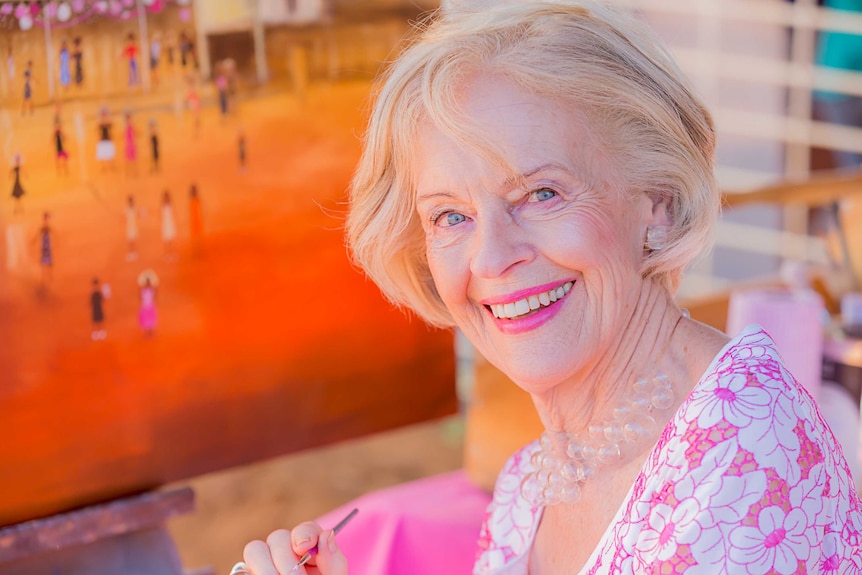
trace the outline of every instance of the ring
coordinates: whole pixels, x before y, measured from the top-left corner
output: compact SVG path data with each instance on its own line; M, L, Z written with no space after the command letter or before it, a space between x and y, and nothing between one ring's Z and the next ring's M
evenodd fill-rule
M230 575L253 575L249 569L245 562L240 561L240 562L235 563L230 572Z

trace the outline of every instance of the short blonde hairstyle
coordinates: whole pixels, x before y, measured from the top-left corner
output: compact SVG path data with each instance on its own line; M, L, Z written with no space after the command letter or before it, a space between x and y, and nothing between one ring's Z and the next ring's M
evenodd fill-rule
M459 89L478 76L502 77L535 94L553 99L584 114L624 194L648 193L654 200L665 200L672 223L665 248L647 254L641 274L655 278L673 292L685 267L710 244L721 201L713 175L715 136L711 116L695 96L670 56L645 27L605 6L585 0L549 2L529 1L484 6L480 9L438 12L382 76L373 106L362 153L351 187L346 240L355 260L396 305L409 307L434 326L452 326L452 318L438 294L426 260L424 233L415 208L414 149L419 126L428 121L466 143L485 150L493 143L477 141L459 109Z

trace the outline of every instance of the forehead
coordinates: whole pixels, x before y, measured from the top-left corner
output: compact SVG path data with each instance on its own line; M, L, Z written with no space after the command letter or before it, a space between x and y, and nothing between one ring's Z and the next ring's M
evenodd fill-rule
M415 162L415 173L420 193L428 185L467 175L500 177L504 172L508 178L520 176L541 165L553 164L561 166L584 177L599 175L594 172L603 168L599 163L601 147L583 112L575 105L553 98L535 94L507 79L493 76L479 76L464 84L457 94L458 110L443 109L427 111L425 120L417 126Z

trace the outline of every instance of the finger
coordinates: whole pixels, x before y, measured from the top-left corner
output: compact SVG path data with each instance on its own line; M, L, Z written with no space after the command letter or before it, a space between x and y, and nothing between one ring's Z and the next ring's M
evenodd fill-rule
M316 557L316 564L322 574L331 575L347 575L348 571L348 564L346 556L342 553L337 543L334 531L330 530L322 534L319 539L318 548L318 553Z
M267 544L259 540L248 542L243 551L243 557L246 564L254 575L280 575L274 563Z
M316 522L305 522L296 526L290 531L291 539L291 545L293 550L298 556L302 556L318 543L318 539L323 530Z
M266 541L274 564L280 574L284 575L289 574L300 558L293 550L291 544L291 532L285 529L281 529L273 532L268 536Z

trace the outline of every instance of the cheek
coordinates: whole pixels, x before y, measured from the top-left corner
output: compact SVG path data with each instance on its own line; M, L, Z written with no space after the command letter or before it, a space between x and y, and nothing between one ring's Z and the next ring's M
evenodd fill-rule
M452 311L453 306L466 297L466 288L468 277L466 261L461 258L457 250L451 247L447 248L436 247L429 245L426 249L426 257L431 275L434 281L438 294L448 308Z

